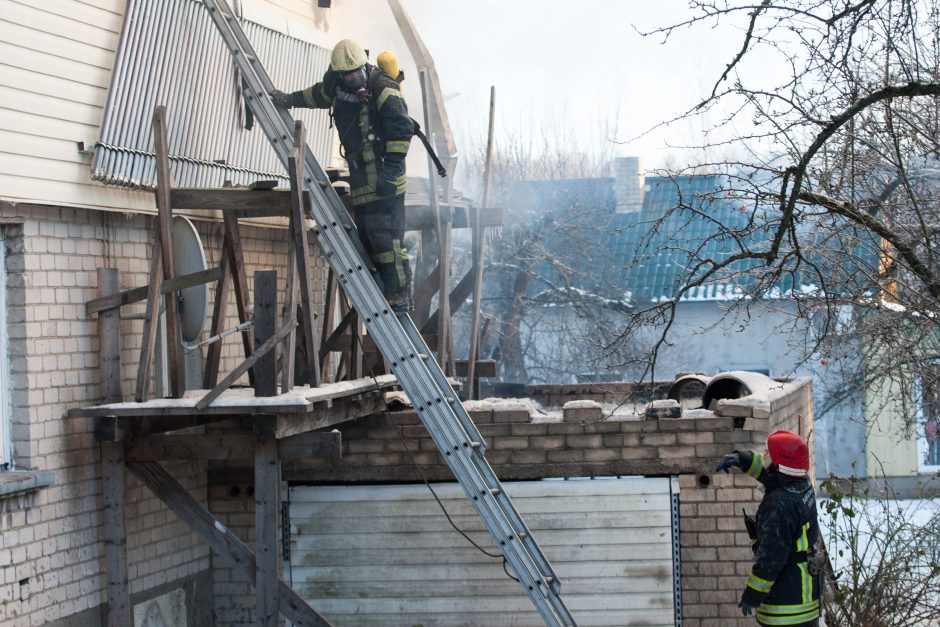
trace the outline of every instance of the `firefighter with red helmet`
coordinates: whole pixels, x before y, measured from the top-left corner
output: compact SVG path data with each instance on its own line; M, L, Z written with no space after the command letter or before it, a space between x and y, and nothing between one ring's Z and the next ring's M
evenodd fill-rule
M755 560L739 604L745 616L756 613L757 622L762 625L801 627L815 627L820 616L819 595L819 577L812 565L815 544L819 534L814 491L807 475L809 467L809 448L802 436L786 431L776 431L767 438L767 452L735 451L725 456L715 471L727 471L733 465L763 484L765 492L755 518L745 516L745 524L752 543Z

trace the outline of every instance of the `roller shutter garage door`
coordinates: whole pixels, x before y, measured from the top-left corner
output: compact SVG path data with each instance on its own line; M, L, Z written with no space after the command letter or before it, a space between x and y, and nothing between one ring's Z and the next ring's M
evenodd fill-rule
M520 585L506 576L501 559L485 556L452 528L425 484L388 486L294 486L290 491L289 574L293 588L334 625L436 626L440 625L539 626L544 624ZM609 479L508 482L503 485L561 579L563 599L580 625L623 625L670 626L680 622L676 610L677 553L673 549L678 483L668 478L613 478ZM498 552L458 484L432 484L453 522L476 543L494 554Z

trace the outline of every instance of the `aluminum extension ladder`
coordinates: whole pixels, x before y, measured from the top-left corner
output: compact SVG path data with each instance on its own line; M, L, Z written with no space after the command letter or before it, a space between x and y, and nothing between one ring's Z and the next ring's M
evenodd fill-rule
M311 197L310 217L316 222L315 235L324 255L390 368L413 404L433 440L546 624L552 626L576 626L575 621L560 596L560 582L485 458L485 442L427 347L417 328L408 316L395 317L363 259L354 224L309 147L305 145L305 182ZM274 106L268 95L275 87L254 51L226 0L203 0L242 76L244 96L258 122L286 169L293 142L294 121L289 113Z

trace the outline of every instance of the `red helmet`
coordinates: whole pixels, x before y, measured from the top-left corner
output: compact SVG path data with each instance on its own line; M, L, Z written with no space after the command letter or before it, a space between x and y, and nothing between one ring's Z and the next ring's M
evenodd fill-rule
M809 467L809 449L807 443L801 436L787 431L779 430L772 433L767 440L768 451L772 464L776 465L782 474L799 477L806 477Z

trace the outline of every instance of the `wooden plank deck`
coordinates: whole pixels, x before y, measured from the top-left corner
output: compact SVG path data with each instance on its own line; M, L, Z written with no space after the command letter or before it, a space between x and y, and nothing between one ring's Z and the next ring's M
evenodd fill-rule
M308 386L295 387L287 393L271 397L255 397L253 388L228 388L202 412L196 411L196 404L209 390L188 390L180 399L152 399L143 403L130 402L112 403L69 410L69 417L101 417L106 416L129 417L190 416L201 414L212 416L241 416L258 414L299 413L313 413L315 405L361 394L398 387L397 377L388 374L354 380L323 384L315 389Z

